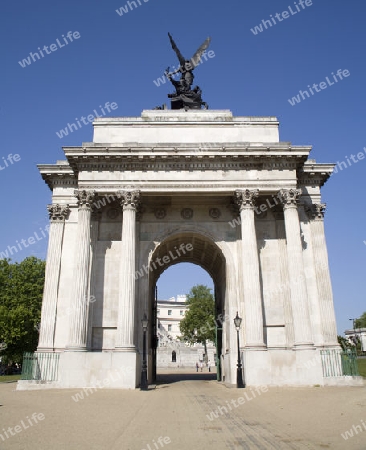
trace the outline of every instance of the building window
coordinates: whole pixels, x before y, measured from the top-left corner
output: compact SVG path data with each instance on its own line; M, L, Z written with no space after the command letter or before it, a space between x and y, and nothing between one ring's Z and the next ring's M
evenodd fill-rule
M168 327L168 331L171 331L172 329L172 325L169 324Z
M172 315L172 310L168 310L168 315Z
M176 353L174 350L172 353L172 362L176 362Z
M180 310L180 315L183 316L184 315L184 311L182 310Z

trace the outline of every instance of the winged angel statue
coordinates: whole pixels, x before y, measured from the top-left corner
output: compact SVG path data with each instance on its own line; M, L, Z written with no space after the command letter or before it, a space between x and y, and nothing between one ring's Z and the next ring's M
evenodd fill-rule
M205 109L209 109L207 103L202 101L201 96L202 92L199 86L195 86L192 90L192 86L194 78L193 71L200 63L201 56L209 46L211 39L209 36L198 49L190 60L185 59L178 48L170 33L168 34L172 47L178 58L180 65L174 72L169 72L169 67L165 70L165 75L171 82L176 89L176 93L167 95L171 100L172 109L200 109L203 105ZM177 81L172 78L177 72L181 72L181 78Z

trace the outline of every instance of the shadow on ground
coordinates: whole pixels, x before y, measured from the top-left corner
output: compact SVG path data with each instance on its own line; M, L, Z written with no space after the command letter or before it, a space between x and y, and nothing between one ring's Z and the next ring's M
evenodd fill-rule
M157 373L157 378L156 383L157 385L164 384L169 384L176 383L182 381L207 381L216 380L216 373L202 373Z

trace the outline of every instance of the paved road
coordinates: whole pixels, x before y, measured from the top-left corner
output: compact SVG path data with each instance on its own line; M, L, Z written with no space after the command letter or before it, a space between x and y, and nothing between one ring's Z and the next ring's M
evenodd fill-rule
M5 436L5 442L0 436L0 449L13 450L98 450L187 450L206 449L291 450L313 449L366 450L366 428L346 441L340 435L362 420L366 423L366 388L276 388L257 390L228 388L212 379L216 374L191 372L183 369L183 374L163 374L155 388L147 392L103 389L88 393L76 390L15 391L15 384L0 384L0 435ZM44 419L33 422L32 413L44 414ZM12 429L14 436L10 434L8 426ZM78 394L78 402L72 399Z

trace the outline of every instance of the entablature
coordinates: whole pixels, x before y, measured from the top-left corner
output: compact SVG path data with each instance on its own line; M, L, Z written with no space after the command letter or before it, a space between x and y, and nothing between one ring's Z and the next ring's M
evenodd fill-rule
M316 186L322 187L331 175L336 164L316 163L315 160L308 160L298 171L297 175L298 177L298 182L300 186Z
M66 161L61 161L63 162L54 165L48 164L41 164L37 165L43 179L52 191L54 187L58 186L73 187L77 187L77 176L74 171L71 167Z
M276 168L293 170L302 166L306 161L312 146L298 146L294 147L289 143L285 143L269 145L258 145L239 143L225 147L218 145L212 146L198 145L166 146L129 146L109 147L108 145L100 146L91 145L79 147L64 147L65 154L71 167L77 172L84 170L172 170L204 170L253 169L271 170Z

